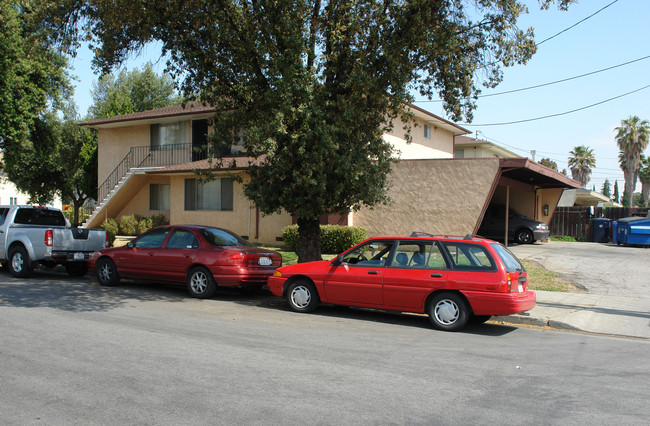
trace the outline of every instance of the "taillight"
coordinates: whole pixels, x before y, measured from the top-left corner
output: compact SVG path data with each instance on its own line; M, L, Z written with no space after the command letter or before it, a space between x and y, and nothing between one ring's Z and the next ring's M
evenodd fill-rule
M108 248L110 244L110 241L108 232L106 232L105 235L105 248Z
M51 247L53 246L53 231L51 230L46 230L44 236L44 242L46 246Z
M508 292L513 292L512 285L512 278L510 273L507 273L507 284ZM516 291L516 290L517 289L513 290Z
M247 262L248 258L244 252L239 252L230 256L230 260L232 264L243 265Z

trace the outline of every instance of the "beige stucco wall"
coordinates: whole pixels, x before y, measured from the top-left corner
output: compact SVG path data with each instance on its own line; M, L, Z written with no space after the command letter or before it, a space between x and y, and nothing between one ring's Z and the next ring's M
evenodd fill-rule
M416 119L417 126L412 126L411 131L412 143L406 144L406 132L403 121L397 119L394 123L394 127L392 131L384 135L384 138L400 151L399 159L415 159L452 158L454 151L454 137L452 133L425 121L420 119ZM424 124L429 125L431 132L431 139L424 137Z
M142 146L149 146L150 142L149 125L141 125L137 126L132 126L116 128L102 128L98 130L98 185L102 184L115 168L129 152L131 147Z
M373 209L365 208L352 214L352 224L366 228L369 236L388 235L408 235L414 231L419 231L440 234L464 235L473 232L499 170L499 159L468 160L456 159L420 160L402 161L394 165L391 177L391 187L387 193L393 202L389 206L381 205Z

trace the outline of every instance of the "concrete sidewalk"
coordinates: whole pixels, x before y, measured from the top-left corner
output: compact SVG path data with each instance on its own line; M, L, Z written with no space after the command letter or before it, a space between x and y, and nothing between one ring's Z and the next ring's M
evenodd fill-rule
M492 321L543 326L559 329L584 331L588 332L635 337L650 339L650 299L579 293L572 293L537 291L537 306L533 309L524 314L505 316L493 317Z

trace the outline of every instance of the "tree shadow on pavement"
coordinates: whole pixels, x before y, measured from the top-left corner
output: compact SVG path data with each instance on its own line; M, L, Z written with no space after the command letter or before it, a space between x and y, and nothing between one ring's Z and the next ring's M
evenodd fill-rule
M31 277L22 279L14 278L6 272L0 272L0 307L7 306L28 308L37 307L45 307L67 311L78 312L106 311L124 306L134 301L142 302L153 301L181 302L185 299L182 293L185 289L180 287L180 292L175 289L154 288L141 291L140 285L134 286L126 283L111 287L101 287L94 278L89 276L77 277L71 277L67 274L54 271L38 270Z

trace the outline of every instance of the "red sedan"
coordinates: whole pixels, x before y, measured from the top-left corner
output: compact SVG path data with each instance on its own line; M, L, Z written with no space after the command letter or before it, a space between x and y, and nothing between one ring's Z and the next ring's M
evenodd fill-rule
M536 294L528 289L528 276L523 266L509 250L497 242L476 237L454 237L415 233L409 237L380 237L367 240L352 248L330 261L311 262L285 266L276 270L268 280L268 287L274 295L286 297L291 308L299 312L312 312L320 302L343 305L410 312L427 313L434 327L441 330L454 331L463 328L469 321L484 322L494 315L507 315L532 309L536 304Z
M208 298L213 296L218 286L234 286L249 289L263 286L268 278L282 263L282 257L278 252L261 249L228 230L213 227L199 226L163 226L154 228L123 246L98 250L89 261L89 269L96 274L101 285L115 285L122 278L134 279L181 285L186 285L191 295L198 298Z

